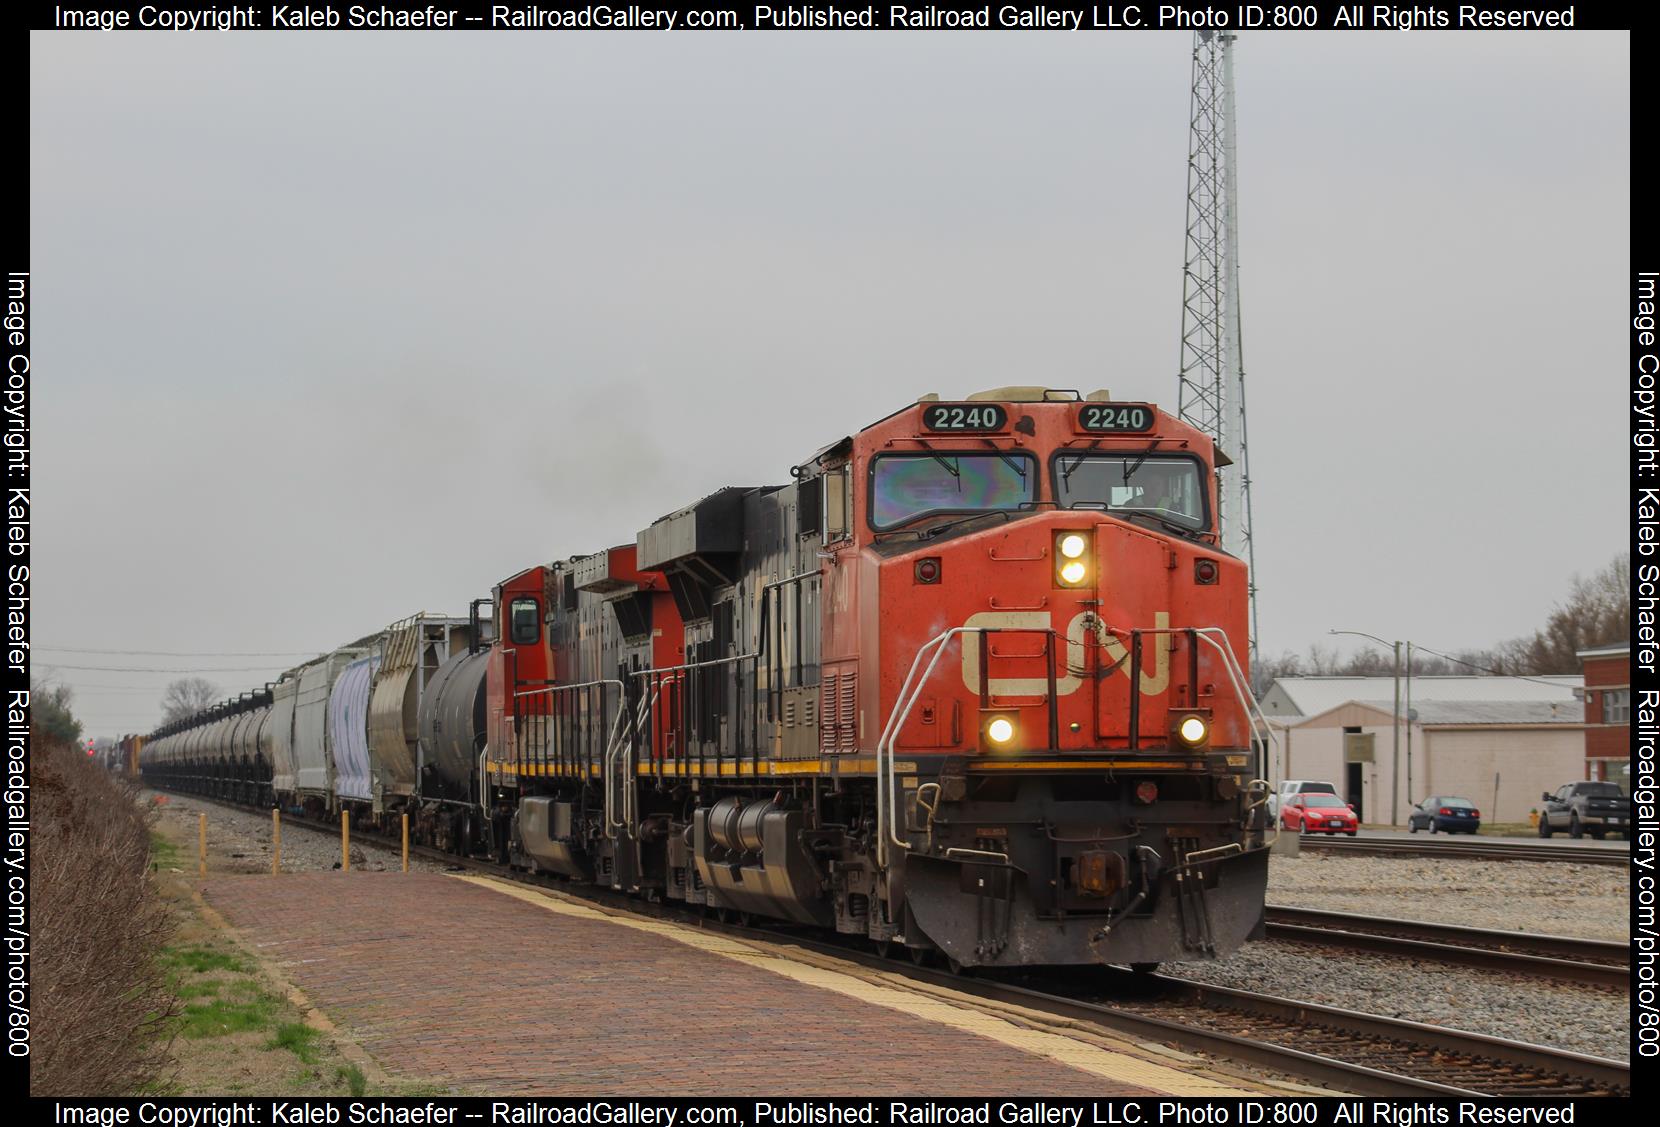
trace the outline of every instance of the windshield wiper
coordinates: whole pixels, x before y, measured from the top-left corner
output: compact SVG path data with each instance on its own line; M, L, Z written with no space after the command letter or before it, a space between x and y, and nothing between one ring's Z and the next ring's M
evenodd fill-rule
M940 454L936 452L930 452L930 456L941 465L955 478L960 479L960 468Z
M1148 448L1133 464L1126 467L1123 477L1123 481L1128 484L1130 478L1145 462L1162 440L1156 438Z

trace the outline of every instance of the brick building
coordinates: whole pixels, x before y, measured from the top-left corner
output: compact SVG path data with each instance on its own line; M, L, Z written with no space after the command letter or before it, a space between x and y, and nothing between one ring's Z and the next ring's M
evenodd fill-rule
M1584 678L1585 751L1587 779L1617 782L1630 791L1630 724L1631 692L1629 643L1618 643L1578 651Z

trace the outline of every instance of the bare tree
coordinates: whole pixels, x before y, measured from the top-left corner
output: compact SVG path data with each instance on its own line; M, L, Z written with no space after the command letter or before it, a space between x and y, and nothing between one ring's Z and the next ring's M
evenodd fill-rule
M189 717L217 702L221 694L217 686L201 677L190 677L176 680L170 683L165 690L162 702L164 714L162 723L169 723Z
M1530 638L1515 639L1501 646L1499 655L1506 672L1526 674L1571 674L1579 672L1578 650L1628 639L1631 631L1631 557L1624 552L1590 578L1574 577L1568 598L1553 609L1544 626Z

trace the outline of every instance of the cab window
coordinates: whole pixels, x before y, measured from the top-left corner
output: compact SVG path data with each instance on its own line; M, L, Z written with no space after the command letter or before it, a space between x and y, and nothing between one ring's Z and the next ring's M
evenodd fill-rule
M539 639L539 605L536 599L527 597L513 599L509 607L509 637L513 644L520 645L534 644Z
M1056 456L1053 469L1056 500L1060 508L1095 508L1110 511L1141 512L1184 529L1198 531L1207 528L1205 485L1200 462L1192 457L1137 454L1062 453Z
M877 531L894 528L926 515L1020 509L1036 501L1037 465L1030 454L1011 452L967 452L943 451L881 455L871 462L870 526Z

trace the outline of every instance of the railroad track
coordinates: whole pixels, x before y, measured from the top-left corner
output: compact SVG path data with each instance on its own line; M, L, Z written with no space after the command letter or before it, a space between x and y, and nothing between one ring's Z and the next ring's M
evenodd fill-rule
M1080 976L1076 968L964 975L879 954L845 939L833 940L783 925L725 921L686 907L517 871L498 864L411 844L411 854L583 899L617 911L673 921L742 938L793 946L979 998L1019 1006L1064 1019L1268 1069L1343 1092L1365 1095L1522 1096L1629 1095L1630 1067L1624 1062L1447 1028L1222 988L1165 975L1142 975L1106 966ZM288 816L283 824L337 836L338 825ZM400 843L387 836L354 829L354 837L396 850ZM248 807L191 794L200 801L242 810Z
M1438 961L1541 978L1630 990L1630 949L1626 944L1559 936L1541 935L1270 905L1267 909L1267 927L1269 938L1333 946L1394 956Z
M1486 840L1470 836L1468 840L1454 841L1448 836L1426 838L1422 841L1406 839L1316 837L1304 834L1299 846L1304 849L1367 855L1419 856L1490 860L1564 862L1600 865L1630 865L1630 850L1568 845L1559 846Z

